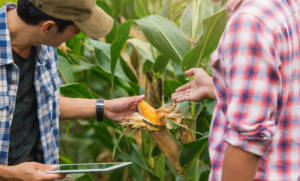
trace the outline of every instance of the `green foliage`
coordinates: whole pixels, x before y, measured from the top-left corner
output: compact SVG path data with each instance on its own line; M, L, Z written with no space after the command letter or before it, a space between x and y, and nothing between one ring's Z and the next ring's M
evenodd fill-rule
M158 75L159 75L163 74L169 62L169 59L163 55L159 55L161 56L158 56L155 62L155 63L152 68L154 72L158 73Z
M65 96L76 98L81 98L92 99L94 98L92 94L88 89L84 83L78 83L74 84L62 85L60 88L60 93Z
M61 77L64 81L66 83L71 84L69 83L74 83L74 76L72 72L70 64L66 58L62 56L58 55L58 66L59 72L61 76Z
M185 71L190 69L191 68L196 67L200 67L201 65L201 61L206 57L210 55L217 47L218 42L224 30L225 26L225 24L221 22L226 22L226 12L223 6L222 11L221 11L208 18L203 21L203 35L201 43L188 53L185 55L183 59L181 64L182 66L182 71Z
M147 3L146 0L134 0L134 5L136 14L140 17L144 17L150 15L149 11L147 7Z
M110 69L111 67L111 76L112 84L113 86L114 75L117 62L118 58L118 56L120 53L125 43L128 38L129 33L130 29L130 28L134 22L133 20L128 20L128 21L120 25L119 30L118 28L117 36L114 42L112 43L110 52L111 54Z
M203 172L202 172L200 176L199 181L208 181L210 172L210 170L208 170Z
M173 0L166 0L164 3L163 8L161 10L160 15L170 20L171 20L172 16L172 4Z
M18 0L1 0L0 3L0 7L2 7L5 3L9 2L17 4Z
M195 159L199 159L198 158L208 143L208 136L205 136L200 139L192 142L187 143L183 145L181 150L180 157L179 161L182 166L185 166L191 162Z

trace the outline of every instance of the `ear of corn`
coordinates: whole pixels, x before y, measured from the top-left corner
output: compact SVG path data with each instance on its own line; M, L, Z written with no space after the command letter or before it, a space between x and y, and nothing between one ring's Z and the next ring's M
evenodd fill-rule
M154 110L147 102L143 101L142 101L138 103L138 106L140 111L143 115L143 116L154 124L157 124L158 120L157 122L157 114Z

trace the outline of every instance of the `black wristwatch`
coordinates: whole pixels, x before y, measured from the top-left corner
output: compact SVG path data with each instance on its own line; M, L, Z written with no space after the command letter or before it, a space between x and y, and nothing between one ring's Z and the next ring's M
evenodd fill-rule
M104 99L97 99L96 110L96 114L97 122L103 122L104 118Z

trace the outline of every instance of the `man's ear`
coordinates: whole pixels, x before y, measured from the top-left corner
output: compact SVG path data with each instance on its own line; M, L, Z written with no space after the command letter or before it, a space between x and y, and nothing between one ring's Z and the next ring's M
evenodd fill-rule
M55 24L55 22L50 20L48 20L43 22L42 21L41 33L46 34L47 34L54 28Z

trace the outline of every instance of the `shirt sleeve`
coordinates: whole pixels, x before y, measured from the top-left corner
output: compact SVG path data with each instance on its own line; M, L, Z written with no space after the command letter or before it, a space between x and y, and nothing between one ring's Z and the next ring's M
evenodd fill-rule
M249 14L241 14L233 18L229 23L224 36L223 45L225 48L223 52L223 57L226 75L226 83L228 88L227 93L227 109L225 115L228 122L226 133L226 142L234 146L239 147L244 150L263 157L266 154L277 129L276 122L276 116L277 104L281 91L281 78L279 66L281 62L275 52L275 43L272 31L258 19Z

